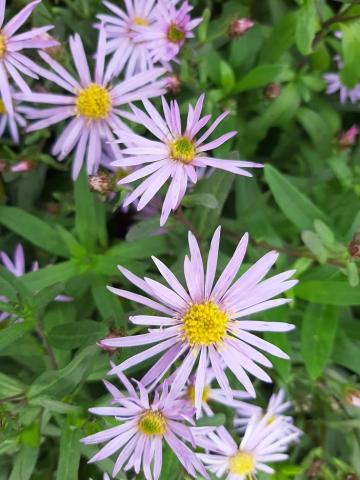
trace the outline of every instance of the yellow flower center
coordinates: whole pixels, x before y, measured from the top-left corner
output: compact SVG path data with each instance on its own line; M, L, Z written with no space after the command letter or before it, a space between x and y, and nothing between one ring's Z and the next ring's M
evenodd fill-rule
M238 475L251 475L252 472L254 472L256 462L252 454L240 451L238 453L229 459L229 467L230 473Z
M167 39L172 43L180 43L184 40L185 36L185 33L175 24L171 24L168 29L167 34Z
M160 412L156 411L148 410L150 411L145 412L141 418L138 424L138 428L140 432L144 434L149 436L158 435L163 435L166 430L166 422L164 416Z
M179 161L185 164L189 164L194 158L196 154L196 150L194 145L192 141L184 136L182 136L170 143L169 148L170 146L170 155L173 160Z
M221 310L217 305L211 302L206 302L202 304L196 304L189 307L183 318L183 329L186 340L192 345L211 345L222 341L226 335L228 320L227 314Z
M148 26L149 24L148 20L144 19L140 17L135 17L133 20L133 24L139 26Z
M92 120L98 120L107 118L111 110L111 99L109 94L107 90L103 87L99 85L95 84L91 84L84 89L80 91L76 100L76 107L77 113L81 116L85 117Z
M6 40L4 35L0 33L0 58L1 60L4 56L6 51Z
M4 102L1 99L0 101L0 114L6 114L7 112Z
M193 406L195 406L195 387L194 385L190 385L187 389L187 395L188 401L189 399ZM210 388L207 386L206 385L203 391L202 400L203 403L207 402L208 398L209 398Z
M267 424L270 425L276 420L276 416L274 415L273 415L268 419Z

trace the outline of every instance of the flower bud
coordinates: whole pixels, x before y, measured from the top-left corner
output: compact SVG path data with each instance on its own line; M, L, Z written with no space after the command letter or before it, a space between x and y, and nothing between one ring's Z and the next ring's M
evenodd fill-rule
M113 330L102 340L105 340L113 338L125 336L125 331L123 330L119 330L117 331ZM101 348L101 349L109 353L109 355L111 355L117 351L117 347L110 347L102 344L102 341L101 341L96 344Z
M268 84L265 89L265 95L269 100L273 100L280 96L281 92L281 87L277 84L273 82L269 84Z
M350 129L340 135L339 138L338 142L341 149L347 149L355 145L356 139L357 136L359 132L359 128L355 125L353 125Z
M348 247L349 254L354 258L360 258L360 232L356 232L352 240Z
M113 192L115 185L114 176L113 176L106 172L99 173L101 174L93 175L88 177L88 183L90 191L95 192L102 193L106 193Z
M179 92L180 91L182 86L181 81L178 76L174 75L171 75L166 78L166 88L169 92L174 94Z
M352 390L354 391L349 391L346 395L346 402L350 405L355 407L360 408L360 391L358 390Z
M7 164L5 160L1 160L0 158L0 173L1 173L5 172L8 168Z
M246 32L254 26L254 22L249 18L247 17L243 17L245 18L238 19L231 22L228 28L228 35L233 38L238 38L244 36Z
M34 166L34 163L30 160L23 160L11 166L10 167L10 171L16 173L23 173L28 172L32 170Z

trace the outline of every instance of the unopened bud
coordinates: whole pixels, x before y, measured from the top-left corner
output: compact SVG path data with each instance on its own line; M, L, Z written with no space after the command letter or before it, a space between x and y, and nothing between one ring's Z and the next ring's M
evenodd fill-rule
M23 160L11 166L10 167L10 171L16 173L23 173L28 172L32 170L34 166L34 163L30 160Z
M359 128L355 125L353 125L350 129L340 135L339 138L338 142L341 149L347 149L355 145L356 139L357 136L359 132Z
M115 183L114 176L113 176L106 172L104 172L99 174L90 176L88 178L89 190L93 192L104 193L114 192Z
M279 97L281 93L281 88L278 84L271 82L273 83L268 84L265 89L265 95L269 100L273 100Z
M56 39L46 32L39 34L39 39L44 40L50 41L54 44L44 49L48 54L58 60L61 60L63 57L65 52L63 46Z
M118 337L122 337L125 336L125 331L123 330L120 330L116 331L110 331L110 333L101 341L97 344L100 348L107 352L111 355L117 350L117 347L113 347L107 346L102 343L105 340L110 339Z
M166 89L170 92L174 94L179 92L181 89L181 85L182 87L181 81L178 76L174 75L173 75L166 77Z
M322 471L323 464L324 464L323 460L319 459L315 459L312 463L308 468L306 472L307 478L310 479L318 478Z
M351 242L348 247L349 254L354 258L360 258L360 232L356 233L355 234Z
M350 405L355 407L360 408L360 392L359 390L355 390L353 391L349 391L346 395L346 402Z
M244 36L246 32L254 26L254 22L249 18L247 17L243 17L245 18L238 19L231 22L228 28L228 35L233 38L238 38Z
M48 202L44 205L46 206L46 210L49 215L57 215L59 212L59 205L55 202Z

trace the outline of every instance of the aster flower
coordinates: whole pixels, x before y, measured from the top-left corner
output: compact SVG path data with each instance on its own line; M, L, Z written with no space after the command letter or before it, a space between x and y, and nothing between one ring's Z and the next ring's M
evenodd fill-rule
M327 85L326 92L329 95L339 91L340 95L340 101L343 105L349 99L351 103L356 103L360 98L360 82L352 88L349 88L344 85L343 84L339 73L326 73L323 77ZM342 68L342 62L340 57L336 55L335 60L339 70Z
M25 261L24 250L21 244L18 244L15 248L13 256L13 260L4 252L0 250L0 258L1 262L6 269L12 274L16 277L22 277L26 272L25 265ZM54 299L57 301L70 301L71 298L63 295L59 295ZM0 322L6 320L10 315L6 312L2 312L4 313L0 313ZM34 261L32 265L31 271L36 271L39 267L38 262ZM7 303L8 299L4 296L0 296L0 302Z
M285 391L281 389L272 395L265 410L258 406L247 404L248 410L244 404L241 409L237 411L237 416L234 421L234 425L241 431L245 429L251 418L256 412L261 416L268 415L270 424L276 419L280 419L283 423L283 428L286 433L296 433L301 434L301 432L293 423L293 417L284 414L293 404L289 401L285 401Z
M89 175L95 174L98 168L104 143L108 141L115 157L121 157L120 150L114 141L113 130L122 130L126 132L128 128L122 121L120 117L128 115L120 108L129 102L161 95L165 90L165 81L157 79L164 73L164 69L155 69L137 75L125 81L112 84L114 72L114 66L111 61L105 69L105 57L106 41L105 30L101 28L99 34L94 78L92 80L82 42L78 34L70 38L70 49L79 79L75 79L57 62L44 52L39 53L44 61L52 68L53 72L44 71L43 76L47 78L65 90L66 94L54 94L36 93L22 99L38 103L53 104L52 108L40 109L28 108L27 113L28 118L38 120L27 129L31 131L42 129L66 120L71 119L58 138L52 150L52 154L63 160L75 148L75 155L72 171L73 180L77 178L85 158Z
M14 35L27 20L37 5L41 3L41 0L35 0L27 5L16 15L4 25L4 21L6 4L6 0L0 0L0 92L7 111L10 116L14 115L14 111L11 92L9 82L9 76L20 89L28 95L31 91L20 74L24 74L33 78L38 78L37 74L41 73L42 69L20 52L25 49L42 49L58 45L58 42L54 40L45 40L40 38L41 34L50 30L54 26L47 26L36 28L20 34Z
M197 443L201 446L206 449L207 453L203 454L198 454L199 458L203 461L209 471L213 473L219 478L224 478L227 480L248 480L256 478L256 473L260 471L270 474L275 472L267 463L279 462L287 459L288 455L286 454L289 444L299 437L296 433L288 434L284 434L280 418L270 423L268 414L261 418L255 414L250 420L242 440L239 446L225 428L221 427L214 432L209 433L206 438L201 436L197 439Z
M160 62L166 65L170 61L178 61L177 57L186 40L194 37L193 30L201 23L202 18L191 19L189 13L193 8L187 0L183 2L181 6L177 9L176 2L165 0L158 0L156 8L156 19L148 28L138 29L135 41L145 43L150 52L153 62Z
M157 140L149 140L133 133L120 132L121 139L118 141L126 144L127 148L121 150L124 157L114 162L113 166L142 166L137 171L118 182L122 185L147 177L125 200L124 205L128 205L140 197L137 209L141 211L167 181L172 179L164 201L160 223L164 225L171 211L177 209L187 189L188 180L195 184L198 179L200 171L208 166L228 171L239 175L252 176L245 168L263 166L256 163L234 160L225 160L207 157L207 152L217 148L235 135L235 131L229 132L212 141L206 143L207 139L229 112L222 113L202 135L198 136L199 132L210 121L211 115L201 116L204 99L204 95L201 95L195 107L189 105L186 130L182 133L179 105L174 100L169 105L163 97L162 101L165 121L147 99L143 101L146 113L132 105L134 116L132 120L143 125L155 136Z
M192 421L193 409L188 408L187 403L170 395L169 383L165 381L149 398L149 393L141 383L137 381L138 393L127 378L120 372L118 377L126 389L126 395L109 382L105 381L105 385L112 396L112 404L117 406L91 408L89 411L97 415L113 417L119 425L84 438L82 442L86 444L95 444L108 442L89 462L94 462L103 460L116 452L119 452L113 471L113 476L117 475L120 470L134 469L137 474L142 469L147 480L157 480L160 475L162 464L162 447L165 440L189 474L196 477L196 472L207 477L204 467L195 454L185 443L189 442L195 446L193 434L197 432L188 425Z
M132 77L135 74L153 68L154 64L148 47L146 42L136 42L135 39L136 34L153 23L156 18L156 12L154 7L156 0L127 0L123 9L106 0L102 2L114 15L100 14L96 17L103 23L107 36L106 54L113 53L113 61L116 66L115 75L118 75L126 65L125 74L126 78Z
M151 257L168 286L149 278L142 279L120 266L121 273L134 285L145 292L147 297L121 289L108 287L110 291L121 297L137 302L159 312L161 316L141 315L129 317L132 324L154 327L145 334L103 340L101 344L111 347L129 347L152 344L156 345L129 358L113 369L110 373L123 371L145 360L162 353L161 357L140 381L146 386L158 381L180 357L184 357L172 384L174 391L181 391L194 369L197 360L195 391L195 407L200 412L206 381L206 373L209 362L221 389L228 398L232 398L232 391L224 371L224 364L232 371L251 396L256 397L255 391L246 371L265 382L271 382L271 377L258 365L272 367L271 363L258 349L287 360L287 354L275 346L250 332L285 332L293 329L292 325L285 323L241 320L249 315L288 303L289 299L270 299L294 286L298 281L289 279L295 271L287 271L264 280L279 255L273 251L264 256L235 281L236 276L245 255L248 242L248 234L244 235L237 247L234 254L217 281L215 282L220 236L220 226L212 238L206 269L204 267L199 247L193 234L189 232L190 257L185 256L184 273L187 291L171 271L157 258Z
M19 103L13 100L13 115L9 115L4 102L0 97L0 139L7 128L13 141L17 145L19 142L19 126L24 129L26 126L26 121L23 115L25 109Z
M247 415L251 411L253 414L259 411L258 407L249 404L243 401L251 398L247 391L232 389L232 398L227 397L224 393L222 389L214 387L212 384L216 378L216 376L211 368L207 368L205 375L205 380L203 394L201 400L201 409L198 410L198 418L200 418L204 415L209 416L213 416L213 411L209 405L209 401L221 404L237 409L238 412L243 412ZM195 406L195 394L196 376L192 375L184 387L180 394L180 397L188 401L191 406ZM175 371L172 377L176 376L177 372Z

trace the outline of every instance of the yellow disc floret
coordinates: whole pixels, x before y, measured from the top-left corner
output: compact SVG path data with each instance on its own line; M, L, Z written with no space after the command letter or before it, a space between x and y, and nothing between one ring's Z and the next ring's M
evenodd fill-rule
M194 407L195 405L195 387L194 385L190 385L187 389L187 397L190 401ZM209 386L205 386L202 396L202 402L205 403L206 403L209 397L210 390Z
M139 421L138 426L139 431L144 434L149 436L158 435L163 435L166 430L166 422L164 416L158 411L147 410L142 416Z
M238 453L229 459L229 470L231 474L240 475L250 475L254 472L256 463L254 458L252 454L243 451L239 451Z
M179 26L175 24L171 24L168 29L167 34L167 39L172 43L180 43L184 40L185 36L184 32Z
M6 51L6 40L4 35L0 33L0 58L1 60L4 56Z
M111 99L109 93L105 88L100 85L95 84L91 84L84 89L80 91L76 100L76 110L79 115L91 120L98 120L107 118L111 110Z
M192 141L185 136L181 136L169 144L170 150L170 155L173 160L179 161L185 164L189 164L194 158L196 154L196 150L194 145Z
M135 17L133 20L133 24L137 26L148 26L149 24L149 22L147 20L140 17Z
M220 309L217 305L211 302L206 302L202 304L195 304L189 307L182 320L183 322L183 330L186 340L192 345L211 345L223 341L226 334L228 321L229 320L227 314Z
M6 114L7 112L4 102L1 99L0 101L0 114Z

